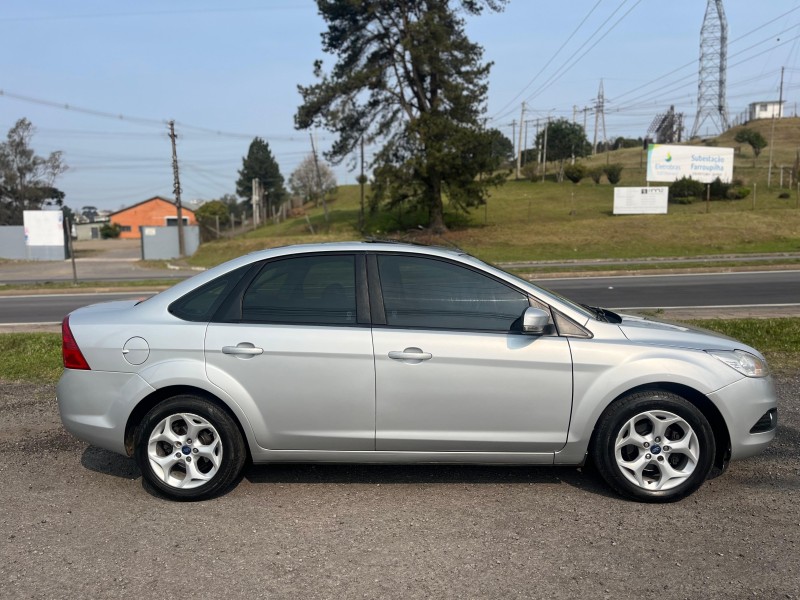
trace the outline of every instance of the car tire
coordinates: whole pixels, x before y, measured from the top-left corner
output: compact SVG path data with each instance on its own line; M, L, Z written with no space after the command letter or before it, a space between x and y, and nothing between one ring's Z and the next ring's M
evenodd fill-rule
M157 405L146 414L137 430L135 438L134 456L141 470L145 483L158 492L174 500L191 501L210 499L228 490L240 475L247 457L247 452L242 435L234 419L223 409L206 399L191 395L179 395L171 398Z
M623 496L645 502L670 502L680 500L697 490L708 477L714 464L715 444L713 430L704 415L689 401L675 394L658 390L634 393L612 403L599 419L590 449L591 457L600 475L611 488Z

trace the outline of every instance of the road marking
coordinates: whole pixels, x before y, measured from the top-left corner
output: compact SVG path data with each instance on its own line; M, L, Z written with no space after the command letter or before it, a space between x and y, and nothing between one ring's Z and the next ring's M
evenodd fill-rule
M662 306L616 307L611 310L645 310L660 309L664 310L719 309L748 308L781 308L800 307L800 303L783 303L779 304L751 304L729 305L709 305L677 306Z
M769 271L764 271L721 272L707 273L685 273L663 274L613 275L596 276L570 277L546 278L537 278L529 280L532 282L554 282L576 280L584 281L585 280L621 279L634 278L640 279L645 278L665 278L688 277L730 276L777 274L790 274L795 273L800 274L800 270L778 270Z
M153 291L148 291L119 292L102 292L96 293L92 292L59 294L58 293L48 294L16 295L0 295L0 300L7 299L21 299L65 297L82 297L105 296L127 296L139 298L139 297L147 295L154 295L159 292Z

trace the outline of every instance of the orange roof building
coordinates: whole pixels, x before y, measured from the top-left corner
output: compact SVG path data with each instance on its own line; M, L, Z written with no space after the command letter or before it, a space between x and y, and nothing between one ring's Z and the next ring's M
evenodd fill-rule
M156 196L110 214L110 222L119 224L122 229L120 239L141 239L140 226L177 226L177 208L174 203L159 196ZM182 206L182 214L184 225L196 225L197 223L194 212Z

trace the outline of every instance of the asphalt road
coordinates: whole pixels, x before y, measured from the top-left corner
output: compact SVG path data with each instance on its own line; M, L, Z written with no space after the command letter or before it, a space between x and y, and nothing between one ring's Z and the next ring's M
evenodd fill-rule
M797 305L800 311L800 271L772 271L711 274L638 276L618 277L596 277L542 280L538 282L576 301L592 305L618 309L648 309L709 306L764 306ZM112 300L138 299L150 294L143 292L108 294L85 294L0 297L0 323L59 323L67 313L83 305Z
M0 597L4 599L99 598L141 599L162 598L375 599L482 598L603 599L650 598L679 599L800 598L800 404L800 374L777 378L780 416L777 438L763 455L731 464L730 470L678 504L639 505L616 497L587 469L510 467L289 465L249 467L239 485L225 496L204 503L172 503L149 494L133 461L75 440L60 426L52 384L0 383Z

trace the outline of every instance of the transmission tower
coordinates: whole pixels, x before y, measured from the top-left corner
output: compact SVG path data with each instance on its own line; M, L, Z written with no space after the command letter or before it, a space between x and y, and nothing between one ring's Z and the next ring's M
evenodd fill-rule
M592 153L595 154L597 151L597 144L598 128L602 126L602 138L604 146L604 150L607 151L607 138L605 120L605 101L603 85L603 81L601 78L598 93L595 105L595 121Z
M718 133L724 132L728 127L728 119L726 101L727 41L727 22L721 0L708 0L703 24L701 30L697 111L690 137L696 137L706 121L710 119Z
M684 113L676 113L673 104L666 113L656 115L647 131L647 138L653 140L658 144L665 144L680 143L682 136Z

